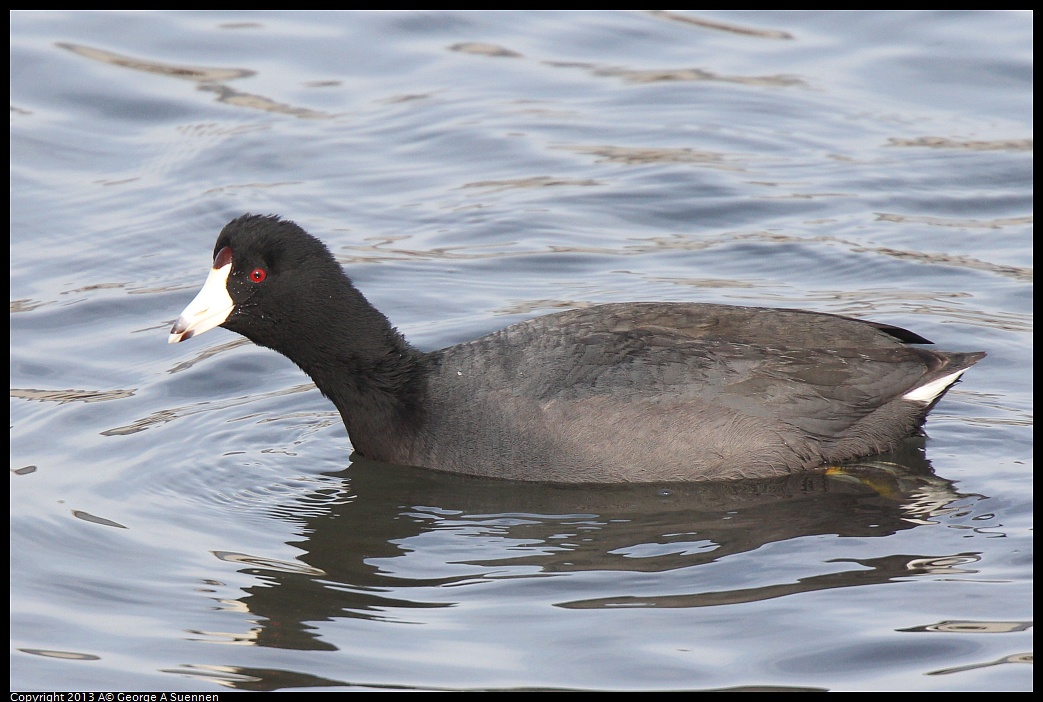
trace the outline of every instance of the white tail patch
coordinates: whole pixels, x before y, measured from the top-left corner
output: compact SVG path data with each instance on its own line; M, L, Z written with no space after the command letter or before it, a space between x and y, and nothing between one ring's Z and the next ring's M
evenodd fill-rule
M949 387L959 379L959 377L968 369L962 369L951 374L944 376L922 386L915 388L903 396L903 399L922 403L926 405L931 403Z

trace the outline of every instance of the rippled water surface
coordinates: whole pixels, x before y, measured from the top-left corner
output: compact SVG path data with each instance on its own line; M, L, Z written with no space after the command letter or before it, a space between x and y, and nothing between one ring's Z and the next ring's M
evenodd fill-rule
M1032 688L1032 14L1012 12L479 12L19 12L11 14L11 688L20 690L423 689L627 689L1028 690ZM242 212L281 213L325 240L366 295L422 349L455 344L521 319L595 301L676 300L798 307L865 317L911 328L946 349L988 352L931 414L926 441L831 475L699 486L561 487L475 480L354 460L338 414L291 362L221 329L180 345L167 345L169 325L203 282L219 227Z

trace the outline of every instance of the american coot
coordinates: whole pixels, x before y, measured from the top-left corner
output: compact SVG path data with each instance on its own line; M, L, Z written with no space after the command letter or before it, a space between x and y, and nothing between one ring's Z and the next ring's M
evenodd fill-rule
M216 242L213 266L201 291L175 322L168 341L177 343L220 325L293 360L338 408L356 452L371 459L466 474L535 481L612 483L711 480L782 475L885 451L917 431L935 402L983 353L946 353L907 345L931 342L895 326L806 311L682 303L610 303L548 315L516 324L476 340L432 352L417 351L353 285L327 248L295 224L275 216L244 215L225 225Z

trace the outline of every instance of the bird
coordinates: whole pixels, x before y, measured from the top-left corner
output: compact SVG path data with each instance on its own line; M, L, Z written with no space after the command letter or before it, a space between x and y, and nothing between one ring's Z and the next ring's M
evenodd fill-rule
M368 459L473 476L559 483L671 483L763 478L820 470L847 461L886 452L920 431L927 414L966 370L985 356L985 352L944 352L921 347L932 342L906 329L882 323L804 310L680 302L635 302L599 304L532 318L470 341L432 351L416 349L356 287L327 247L295 223L275 215L243 214L223 227L216 240L212 267L201 290L175 321L167 341L177 344L219 326L284 355L305 372L339 411L355 453Z

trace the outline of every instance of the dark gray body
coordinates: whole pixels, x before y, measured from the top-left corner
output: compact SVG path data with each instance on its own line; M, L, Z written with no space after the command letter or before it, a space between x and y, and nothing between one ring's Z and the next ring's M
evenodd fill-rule
M526 321L481 338L429 354L432 367L423 395L423 421L371 451L385 460L477 475L570 482L685 481L780 475L884 451L919 428L931 404L901 399L912 389L973 364L982 354L950 354L911 347L870 322L800 311L677 303L624 303L574 310ZM368 455L366 441L354 445Z

